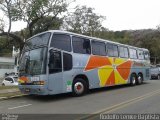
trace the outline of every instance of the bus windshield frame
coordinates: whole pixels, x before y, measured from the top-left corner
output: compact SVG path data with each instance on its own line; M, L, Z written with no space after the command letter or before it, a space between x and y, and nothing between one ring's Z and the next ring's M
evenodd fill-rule
M48 45L50 39L51 33L49 32L45 32L47 33L43 33L35 36L26 41L25 45L22 52L20 66L19 70L20 74L20 76L27 75L32 75L30 76L37 75L46 74L46 65Z

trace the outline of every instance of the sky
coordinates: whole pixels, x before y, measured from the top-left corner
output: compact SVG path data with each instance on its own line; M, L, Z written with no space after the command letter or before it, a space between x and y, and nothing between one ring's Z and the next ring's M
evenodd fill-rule
M109 29L110 30L117 31L124 30L128 30L147 29L155 29L160 23L160 0L77 0L75 4L74 2L70 7L73 8L77 5L85 5L88 7L96 8L95 9L94 13L95 12L100 15L102 15L106 17L106 19L103 23L103 26ZM25 27L26 27L26 23L20 22L16 22L13 24L12 31L16 31L20 30ZM2 13L0 13L0 17L3 17Z

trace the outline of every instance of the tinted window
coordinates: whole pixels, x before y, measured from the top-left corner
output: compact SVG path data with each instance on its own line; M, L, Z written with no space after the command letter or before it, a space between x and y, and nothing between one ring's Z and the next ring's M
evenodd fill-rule
M9 82L13 81L12 78L5 78L6 81L11 81Z
M73 51L76 53L89 54L91 53L90 42L90 40L84 38L74 37L72 38L73 42Z
M138 58L143 60L144 59L144 55L143 51L139 50L138 51Z
M144 51L144 58L147 60L151 59L150 58L149 52L148 51Z
M61 57L61 52L57 51L50 51L50 55L49 64L49 73L53 73L62 72L62 68Z
M119 49L119 56L124 58L128 58L128 48L120 46Z
M71 49L71 40L69 35L58 34L54 34L52 38L51 45L51 47L53 47L67 51L69 51L70 53Z
M30 39L26 42L24 49L31 49L36 46L41 46L44 45L42 46L46 45L44 46L48 45L48 42L50 37L50 33L43 33L45 34L41 34Z
M136 49L131 49L130 47L129 51L130 55L130 58L135 59L137 59L137 53Z
M106 54L106 48L105 43L96 41L92 41L92 53L95 55L101 55L105 56Z
M72 68L72 55L65 53L63 53L63 70L66 71L73 69Z
M114 57L118 57L118 46L113 44L109 44L108 42L107 47L107 52L108 56Z

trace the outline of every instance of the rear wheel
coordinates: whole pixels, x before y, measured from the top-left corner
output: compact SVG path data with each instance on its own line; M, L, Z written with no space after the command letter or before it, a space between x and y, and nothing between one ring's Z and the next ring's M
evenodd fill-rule
M74 96L80 96L84 95L87 91L88 90L87 83L86 81L80 78L76 78L73 83L72 86L72 92Z
M142 74L139 74L137 80L137 84L142 84L143 82L143 78Z
M130 78L130 85L132 86L136 85L136 75L134 74L132 74Z

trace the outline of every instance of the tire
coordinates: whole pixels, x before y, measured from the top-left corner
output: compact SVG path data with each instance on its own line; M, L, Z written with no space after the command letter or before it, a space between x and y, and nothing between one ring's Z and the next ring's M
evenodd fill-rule
M72 86L72 92L73 96L81 96L85 94L86 94L87 90L88 92L88 87L86 86L88 86L86 81L80 78L76 78L73 83Z
M136 75L134 74L132 74L130 78L130 84L131 86L135 86L136 84L137 78L136 80Z
M137 84L139 85L143 83L143 78L142 74L139 74L137 78Z
M2 85L3 86L5 86L4 82Z
M159 76L158 74L157 79L160 80L160 75Z

